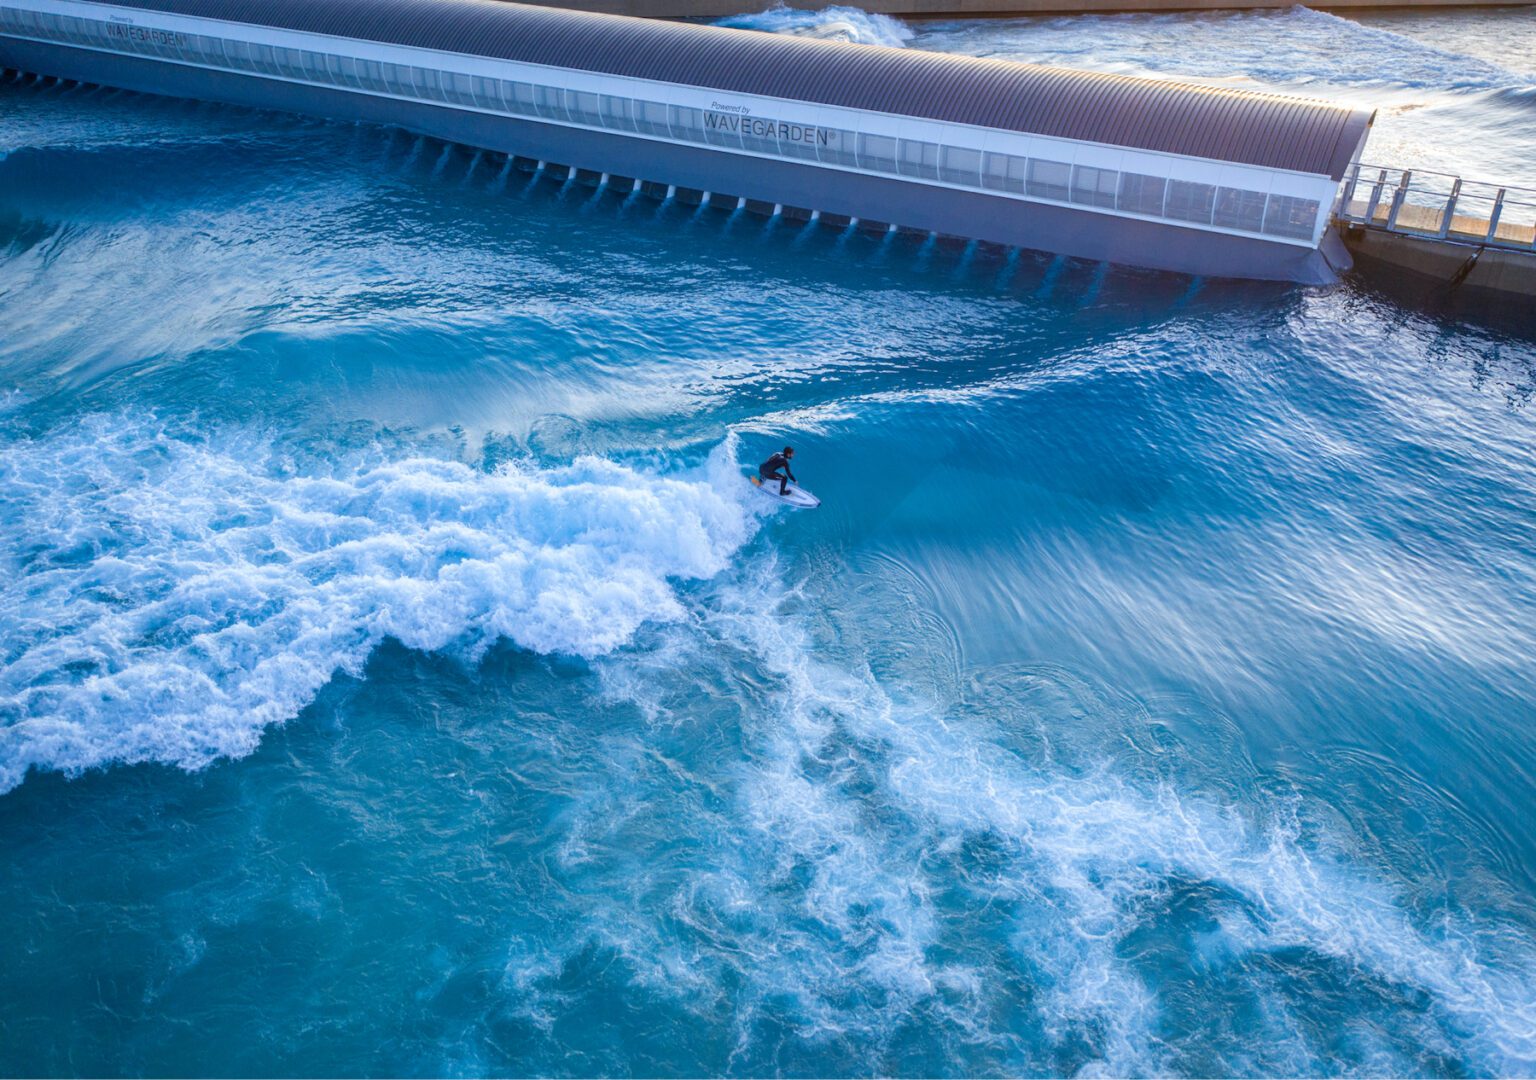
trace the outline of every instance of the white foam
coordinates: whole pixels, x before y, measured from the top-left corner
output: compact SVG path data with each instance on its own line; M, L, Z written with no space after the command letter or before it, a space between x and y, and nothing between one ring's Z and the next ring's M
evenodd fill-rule
M1055 1059L1001 1049L993 1019L1011 1008L986 957L986 930L965 924L976 912L1006 912L1009 948L1032 988L1029 1004L1047 1048L1099 1054L1084 1071L1120 1075L1177 1071L1160 990L1123 950L1172 891L1192 885L1217 898L1217 928L1192 943L1205 962L1252 986L1273 1039L1254 1042L1255 1067L1308 1073L1338 1067L1337 1050L1290 1016L1298 991L1265 974L1265 956L1300 956L1303 968L1344 970L1359 987L1362 1031L1386 1022L1395 1033L1356 1064L1372 1072L1422 1069L1404 1046L1445 1047L1478 1072L1525 1073L1536 1064L1536 949L1517 931L1445 912L1439 925L1418 924L1390 883L1302 827L1299 806L1285 802L1237 807L1165 785L1136 784L1111 770L1044 766L1021 759L1005 735L1033 721L1022 714L949 717L939 705L903 701L860 663L833 660L826 645L840 636L788 611L774 567L758 567L762 580L722 580L680 634L712 636L718 656L752 656L774 684L743 722L748 755L737 789L736 826L714 866L697 874L682 904L692 924L732 927L732 953L694 958L700 968L750 956L736 1013L741 1026L775 1002L794 1001L805 1040L833 1037L878 1045L916 1017L940 1015L979 1053L1000 1053L1004 1072L1060 1068ZM661 669L648 649L602 663L610 685L663 717ZM627 917L617 935L637 968L669 949L666 928ZM995 852L983 879L957 881L948 858L977 840ZM1373 1002L1371 985L1398 988ZM1409 998L1422 999L1421 1015L1407 1015Z
M779 5L759 13L738 15L719 20L718 25L759 31L898 48L904 47L915 35L905 24L887 15L867 12L855 7L835 5L815 11L794 9Z
M508 468L491 475L454 461L427 458L357 461L320 472L294 466L263 437L244 433L201 439L121 416L96 416L61 432L9 445L0 467L0 548L8 565L0 594L0 792L19 784L30 767L76 772L106 763L154 760L191 768L252 751L266 726L294 717L337 671L357 675L376 646L390 636L421 650L457 650L472 658L499 637L536 652L594 657L621 647L643 623L676 619L683 613L672 583L716 575L753 532L755 517L741 502L729 444L695 471L656 477L590 457L558 469Z

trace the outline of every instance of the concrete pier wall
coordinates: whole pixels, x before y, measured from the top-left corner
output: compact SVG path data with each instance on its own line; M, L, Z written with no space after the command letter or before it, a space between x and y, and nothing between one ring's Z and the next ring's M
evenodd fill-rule
M1292 0L861 0L856 6L871 12L911 18L934 18L1080 14L1122 12L1165 12L1199 10L1286 8L1294 5ZM545 6L653 18L716 18L772 7L771 0L744 3L740 0L582 0L568 3L545 2ZM1313 5L1325 10L1344 11L1348 10L1507 6L1524 7L1532 4L1490 5L1484 0L1329 0L1327 4ZM816 10L836 1L808 2L800 0L786 6Z
M1528 304L1536 297L1536 251L1517 251L1387 232L1351 225L1343 230L1343 237L1361 273L1370 278L1400 278L1407 274L1426 283L1435 283L1459 290L1507 296L1513 302Z

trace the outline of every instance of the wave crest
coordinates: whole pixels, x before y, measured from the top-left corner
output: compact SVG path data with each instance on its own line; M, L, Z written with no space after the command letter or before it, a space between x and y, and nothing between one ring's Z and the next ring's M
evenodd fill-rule
M189 768L252 751L266 726L295 716L337 671L357 675L376 645L392 636L411 648L476 656L500 637L535 652L593 657L621 648L642 624L681 617L672 582L708 578L721 571L753 531L753 518L724 484L733 448L727 443L693 474L653 476L591 457L554 469L508 467L489 474L455 461L426 458L360 462L317 473L300 470L266 439L246 434L211 440L111 417L93 417L66 431L10 446L0 469L0 546L10 564L0 597L0 793L19 784L31 766L74 773L111 762L161 761Z
M860 44L902 48L916 35L905 24L892 17L851 7L834 5L817 11L799 10L778 5L759 13L731 16L716 22L721 26Z

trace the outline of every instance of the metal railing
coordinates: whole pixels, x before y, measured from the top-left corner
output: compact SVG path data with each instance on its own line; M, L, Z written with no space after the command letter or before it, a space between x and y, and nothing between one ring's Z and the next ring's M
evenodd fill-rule
M1519 250L1536 250L1536 190L1463 180L1460 176L1420 170L1406 170L1356 163L1347 174L1336 216L1342 221L1389 231Z

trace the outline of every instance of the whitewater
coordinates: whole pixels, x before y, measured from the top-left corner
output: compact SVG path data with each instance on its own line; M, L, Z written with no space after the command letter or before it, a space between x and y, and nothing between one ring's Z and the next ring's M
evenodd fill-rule
M1429 296L1201 280L653 201L525 176L486 155L397 132L86 88L9 84L0 91L0 963L0 1072L15 1074L1528 1075L1536 1066L1536 720L1535 337ZM841 7L727 19L759 29L1312 93L1382 109L1371 146L1394 160L1509 180L1530 172L1536 19L1523 10L1341 17L1310 11L906 23ZM745 474L786 441L822 508L797 514L754 496Z
M14 787L33 764L73 772L113 762L161 760L192 768L253 750L264 726L295 716L337 671L355 675L386 637L424 652L453 650L472 661L502 637L535 652L592 657L626 643L640 624L681 617L669 580L707 578L719 573L751 533L741 484L732 492L717 464L717 484L647 476L597 458L542 472L506 465L490 476L457 462L427 459L376 460L306 476L257 438L237 433L215 442L123 416L94 416L43 441L13 445L0 469L1 543L19 557L0 596L8 649L0 687L7 705L0 789Z

